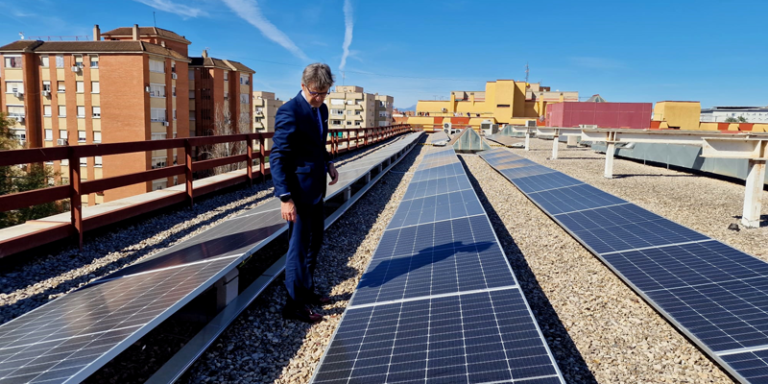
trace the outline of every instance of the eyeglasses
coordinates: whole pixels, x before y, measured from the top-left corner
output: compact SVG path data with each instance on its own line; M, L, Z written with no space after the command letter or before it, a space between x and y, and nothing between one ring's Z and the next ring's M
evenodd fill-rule
M308 89L310 88L307 88L308 93L312 96L326 96L331 94L330 90L326 92L315 92Z

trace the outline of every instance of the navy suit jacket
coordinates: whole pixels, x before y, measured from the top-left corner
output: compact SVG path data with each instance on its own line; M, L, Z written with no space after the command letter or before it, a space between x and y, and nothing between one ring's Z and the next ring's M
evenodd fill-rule
M275 193L277 197L290 193L293 201L298 204L317 204L325 197L327 182L326 176L327 164L331 159L326 149L326 145L328 130L328 107L324 104L319 107L322 124L322 134L316 118L313 116L311 107L300 91L298 95L280 107L276 113L275 122L275 132L270 157L270 164Z

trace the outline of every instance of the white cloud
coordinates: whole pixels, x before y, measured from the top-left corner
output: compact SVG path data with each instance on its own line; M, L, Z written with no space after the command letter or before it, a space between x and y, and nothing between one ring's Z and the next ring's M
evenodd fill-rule
M161 11L172 13L176 14L184 18L195 18L199 16L207 16L207 13L198 8L189 7L189 6L177 3L170 0L133 0Z
M350 54L349 48L352 42L353 36L353 28L354 24L353 17L353 9L351 4L351 0L345 0L344 3L343 9L345 20L345 33L343 45L343 53L341 61L339 68L343 71L346 65L347 58Z
M222 0L228 7L240 17L261 31L265 37L277 43L289 51L295 56L306 61L310 60L303 51L295 45L289 37L268 20L264 16L261 11L256 0Z

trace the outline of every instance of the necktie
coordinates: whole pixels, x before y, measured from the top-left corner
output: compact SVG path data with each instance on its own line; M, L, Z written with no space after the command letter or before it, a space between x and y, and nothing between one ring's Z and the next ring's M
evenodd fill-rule
M312 110L316 120L319 127L320 133L322 138L323 132L323 128L321 115L319 111L319 108L314 108L313 106Z

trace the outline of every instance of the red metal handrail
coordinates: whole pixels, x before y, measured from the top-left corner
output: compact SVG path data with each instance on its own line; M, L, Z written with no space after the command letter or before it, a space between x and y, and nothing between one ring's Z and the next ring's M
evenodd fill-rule
M256 177L265 177L269 172L264 161L270 153L265 147L265 139L272 138L274 133L252 133L221 136L213 136L132 142L83 145L0 151L0 166L11 166L20 164L39 163L65 159L69 159L69 185L53 187L0 196L0 211L10 211L34 205L70 198L71 224L82 248L84 230L82 212L82 195L126 186L147 181L181 175L186 177L186 199L191 207L194 203L193 172L246 161L247 181L251 186ZM185 152L183 164L90 181L81 181L80 172L80 158L182 148ZM332 134L326 144L330 146L330 155L335 156L341 153L379 142L383 140L412 130L409 125L385 126L387 127L331 129ZM198 146L246 141L247 153L215 159L192 161L192 148ZM260 150L255 154L251 148L254 140L258 140ZM253 161L256 157L260 160L258 172L253 170ZM335 134L340 132L347 137L337 137ZM346 143L345 148L339 148L339 143ZM0 257L4 256L6 252L0 252Z

